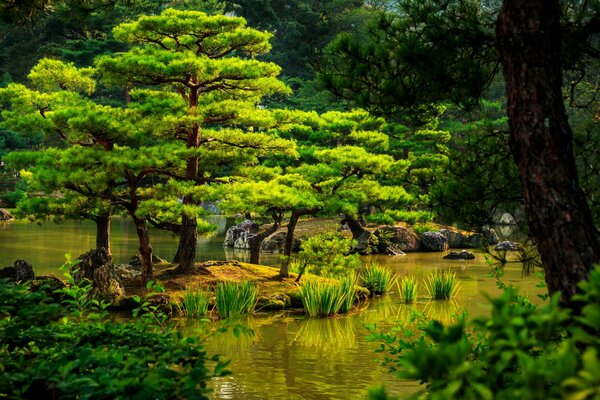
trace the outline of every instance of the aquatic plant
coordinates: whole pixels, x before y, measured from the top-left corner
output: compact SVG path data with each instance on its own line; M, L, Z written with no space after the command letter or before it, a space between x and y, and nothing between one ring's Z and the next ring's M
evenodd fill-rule
M210 294L205 291L197 289L194 290L188 289L183 296L180 306L180 309L183 315L185 315L187 319L199 318L207 315L210 304Z
M404 303L413 303L417 296L419 284L414 276L405 276L399 281L397 281L398 290L400 297Z
M242 283L232 282L218 282L215 289L215 302L218 315L222 318L227 318L253 312L257 301L257 290L253 283L242 279Z
M377 263L370 263L361 273L360 278L362 285L368 289L371 294L383 294L389 292L393 283L392 272L386 268Z
M428 277L426 278L425 285L432 299L450 299L456 296L459 290L459 283L455 273L447 270L438 270Z
M354 279L347 277L336 283L329 283L313 280L307 282L301 287L300 295L305 311L311 316L326 316L348 312L351 307L354 300Z

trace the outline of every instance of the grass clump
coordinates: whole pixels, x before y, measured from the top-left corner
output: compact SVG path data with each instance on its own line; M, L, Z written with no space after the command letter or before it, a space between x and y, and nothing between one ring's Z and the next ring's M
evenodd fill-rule
M425 285L432 299L450 299L456 296L459 290L459 283L455 273L447 270L440 270L435 272L426 279Z
M418 291L418 282L414 276L404 276L397 284L399 293L401 300L405 303L412 303L416 299Z
M354 278L346 277L335 283L329 283L313 280L304 283L300 291L300 295L305 311L311 316L328 316L348 312L351 308L354 301Z
M187 317L185 318L191 319L200 318L207 315L210 304L210 294L202 290L196 289L194 290L188 289L183 296L180 306L181 313Z
M242 283L232 282L218 282L215 289L215 302L218 315L222 318L227 318L253 312L257 301L257 290L253 283L242 279Z
M371 263L360 275L362 286L366 287L373 294L383 294L389 292L393 283L392 272L388 269L376 263Z

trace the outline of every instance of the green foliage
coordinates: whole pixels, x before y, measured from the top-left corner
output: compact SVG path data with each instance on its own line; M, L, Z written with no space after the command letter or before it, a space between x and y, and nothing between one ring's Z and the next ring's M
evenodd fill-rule
M389 292L394 282L391 271L377 263L371 262L368 266L361 271L360 276L361 285L365 287L373 294L384 294Z
M367 222L376 224L381 225L392 225L396 224L394 218L386 213L376 213L374 214L369 214L365 219Z
M183 296L180 306L181 312L189 319L201 318L201 317L207 316L211 300L210 293L197 289L193 290L191 289L187 289Z
M0 281L0 355L3 367L0 371L0 394L12 398L127 398L133 397L165 399L180 398L192 398L207 399L210 391L208 384L213 377L226 375L226 363L206 354L201 341L198 337L185 337L171 326L159 327L142 319L138 319L128 322L115 322L93 308L87 310L85 314L74 313L70 303L65 306L53 302L43 291L31 292L29 288Z
M400 297L404 303L412 303L416 299L418 292L419 284L414 276L404 276L401 280L397 281L397 285Z
M241 283L233 282L218 282L215 289L215 302L218 315L222 318L227 318L253 312L257 302L257 290L254 284L243 279Z
M354 246L354 242L346 238L338 232L326 232L309 237L303 241L300 252L298 255L298 261L301 265L303 271L308 271L314 275L337 277L352 275L360 267L361 263L360 258L358 254L349 254Z
M419 235L421 235L426 232L431 231L436 231L437 229L435 225L428 223L416 223L412 228L415 233Z
M413 225L419 222L429 222L433 220L434 215L431 211L421 210L417 211L395 210L386 210L385 214L390 217L396 222L405 222L411 225Z
M460 288L460 285L456 276L456 273L448 270L437 270L425 279L425 286L432 299L440 300L441 299L450 299L456 296Z
M310 280L304 283L300 290L300 295L304 309L311 316L320 316L325 317L341 313L345 313L349 311L354 301L355 292L354 285L355 278L345 277L339 281L334 283L330 283L316 280Z
M426 384L426 397L433 399L459 398L464 399L478 398L487 399L554 399L571 398L590 399L599 396L598 366L600 362L598 334L600 330L600 270L597 266L590 274L588 281L582 281L579 286L580 292L576 297L581 307L581 314L574 316L559 306L559 294L555 295L541 307L532 304L512 287L505 287L504 292L499 298L490 298L491 316L477 318L467 325L464 320L446 327L437 322L429 322L422 331L408 340L396 337L394 333L386 334L373 333L373 338L381 344L381 349L389 354L388 364L401 378L418 380ZM381 396L372 398L388 398Z

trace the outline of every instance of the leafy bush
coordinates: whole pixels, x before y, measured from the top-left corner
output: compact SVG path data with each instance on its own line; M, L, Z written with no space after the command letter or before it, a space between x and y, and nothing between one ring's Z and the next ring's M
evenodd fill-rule
M418 291L418 283L415 277L409 276L404 276L398 283L398 289L400 297L404 303L412 303L416 299Z
M388 292L393 284L392 273L390 270L376 263L371 263L360 274L361 285L365 287L373 294L383 294Z
M412 228L415 233L419 235L421 235L426 232L431 231L436 231L437 229L438 228L434 225L429 223L417 223L419 224L415 224Z
M300 274L298 281L303 272L309 271L313 274L323 276L339 277L354 274L361 264L360 256L357 254L350 254L355 243L351 240L336 232L327 232L316 235L305 240L302 244L302 248L298 255L298 259Z
M396 221L394 219L392 216L386 213L374 213L376 214L371 214L367 216L365 218L367 222L375 224L384 225L394 225Z
M200 339L196 337L185 337L171 325L162 326L151 323L149 319L137 319L127 322L113 322L99 305L90 304L90 308L84 313L79 312L80 301L68 304L53 303L51 298L43 291L31 292L28 287L0 281L0 357L2 364L0 371L0 397L17 398L79 398L83 399L132 398L179 399L187 398L206 399L210 391L208 384L213 377L226 375L226 364L217 358L208 356ZM214 366L209 369L208 363Z
M215 291L216 301L216 307L218 315L222 318L227 318L253 312L255 308L257 300L257 290L253 283L242 279L242 283L232 282L218 282Z
M423 223L432 221L434 216L433 212L427 211L416 211L394 210L386 210L385 214L397 222L405 222L411 225L413 225L419 222Z
M426 279L425 286L431 297L432 298L437 300L448 299L455 297L459 289L459 283L455 273L447 270L438 270L428 277Z
M301 288L300 295L305 311L311 316L326 316L348 312L353 304L355 292L353 279L347 277L336 283L329 283L313 280L304 283Z
M410 340L396 337L395 333L373 333L372 339L380 341L382 351L388 352L388 364L402 379L415 379L426 384L426 397L433 399L600 399L600 272L598 266L580 286L581 293L574 298L583 305L580 315L574 316L559 306L559 294L555 295L540 308L518 294L514 288L506 287L503 294L497 298L489 299L492 308L490 317L477 318L467 325L464 319L453 325L445 326L436 321L427 323L421 320L414 324L412 331L414 335ZM371 399L389 399L382 389L371 393Z

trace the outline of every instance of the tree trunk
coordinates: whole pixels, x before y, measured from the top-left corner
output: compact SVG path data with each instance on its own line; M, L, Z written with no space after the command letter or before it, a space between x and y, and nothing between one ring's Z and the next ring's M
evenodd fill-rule
M359 240L364 233L365 235L365 232L370 234L369 230L364 229L358 220L354 218L349 216L345 216L340 222L342 224L347 224L352 234L353 241L354 240Z
M130 213L133 219L135 225L139 243L139 248L141 263L141 282L144 287L146 286L147 282L154 279L153 275L152 258L152 248L150 244L148 231L145 219L137 217L134 213Z
M282 216L273 215L273 224L264 231L252 236L249 238L250 250L250 263L255 264L260 264L260 253L262 242L269 236L277 231L281 222Z
M562 82L560 52L559 0L505 0L501 9L496 30L497 46L504 70L510 131L511 148L519 170L528 224L540 252L545 272L545 278L550 294L562 292L561 302L567 306L577 308L570 300L577 291L577 283L587 278L589 270L600 260L600 249L590 211L580 188L573 154L572 131L568 123L561 90Z
M180 239L178 247L179 264L177 268L177 273L190 273L194 268L194 264L196 253L196 245L198 237L196 218L182 213L182 221ZM186 179L193 182L197 182L198 174L199 161L197 156L192 156L187 159L186 172ZM197 148L200 144L200 129L197 123L188 133L186 144L186 148ZM198 105L198 90L197 88L190 91L189 98L189 108L196 108ZM184 209L186 205L196 205L196 201L190 196L185 196L183 200Z
M288 223L284 245L284 257L280 269L279 273L281 277L289 277L289 265L295 229L298 221L301 215L297 211L293 211L291 215Z
M109 257L112 257L110 242L110 214L106 213L108 214L97 216L94 218L96 225L96 249L105 248Z

